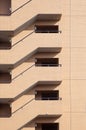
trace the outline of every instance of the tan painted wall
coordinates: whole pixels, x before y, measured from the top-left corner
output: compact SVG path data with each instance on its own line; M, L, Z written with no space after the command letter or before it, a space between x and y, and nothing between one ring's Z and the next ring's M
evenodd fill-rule
M57 13L62 13L61 21L54 23L55 25L59 25L62 33L56 34L37 34L33 33L30 37L22 41L16 46L10 50L0 50L0 64L6 64L15 63L28 54L33 51L38 47L63 47L60 53L55 55L51 55L47 54L47 57L55 57L60 58L60 62L62 65L62 67L50 68L45 67L45 68L39 67L41 68L34 67L27 73L21 75L19 79L15 80L10 84L0 84L0 98L12 98L16 96L23 91L29 87L35 82L41 80L62 80L61 84L55 88L50 88L53 90L60 90L60 97L62 97L62 100L55 102L48 102L46 106L46 103L47 102L37 102L37 106L40 106L40 112L32 114L34 107L38 109L35 105L35 103L32 103L32 106L25 107L19 112L17 116L12 117L8 119L4 118L0 118L0 130L6 130L8 127L8 130L15 130L23 124L24 124L33 118L37 114L44 114L41 112L43 109L45 114L46 112L45 108L48 107L47 111L50 114L57 114L61 113L63 115L55 121L60 123L60 130L77 130L86 129L86 93L85 95L86 87L86 30L86 0L64 0L60 1L56 0L46 0L42 0L44 1L38 0L33 0L29 5L24 7L16 13L11 16L7 17L0 16L0 30L13 30L20 26L27 21L36 15L40 13L50 13L48 14ZM24 95L17 100L12 103L12 110L13 112L29 100L33 98L35 89L43 90L45 88L43 87L39 88L35 88L31 90L27 95ZM34 57L44 57L44 53L39 55L35 55L28 60L28 62L24 62L12 71L12 77L14 77L34 63ZM33 30L33 24L31 27L23 31L14 37L12 39L12 45L18 41ZM25 0L15 0L17 1L12 0L12 12L21 5L27 1ZM21 130L35 130L35 127L26 127ZM29 117L27 116L27 112L31 116ZM39 24L43 24L40 21ZM45 22L45 24L49 22ZM10 124L10 126L7 125ZM50 109L49 107L50 104Z
M86 121L86 114L85 116L86 108L86 95L85 93L86 89L85 85L86 86L86 54L86 29L85 31L86 25L85 23L86 19L86 10L85 5L86 7L86 1L82 0L83 1L72 0L71 3L71 80L71 112L71 128L72 130L83 129L85 130L86 128L85 119Z

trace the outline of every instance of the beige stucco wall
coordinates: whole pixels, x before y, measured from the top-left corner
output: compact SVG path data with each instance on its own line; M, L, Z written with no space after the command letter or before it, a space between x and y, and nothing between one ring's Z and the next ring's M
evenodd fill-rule
M14 30L33 17L40 13L48 14L47 13L51 14L55 13L56 14L60 13L62 16L60 21L54 23L54 25L59 25L62 33L56 34L37 34L33 33L30 37L22 41L10 50L0 50L0 64L14 64L20 60L39 47L61 47L62 49L59 54L48 54L48 53L44 55L43 53L39 54L35 54L34 56L29 57L28 62L21 62L21 65L17 66L16 68L12 70L12 79L33 64L35 57L46 57L44 56L50 57L59 58L62 65L62 67L58 67L54 68L54 67L49 68L45 67L45 68L39 67L41 68L33 67L27 72L23 74L16 81L16 79L9 84L0 84L0 98L13 98L17 96L27 89L36 82L40 80L46 80L50 81L59 80L63 82L58 86L49 88L47 85L47 89L55 90L59 90L60 96L63 99L52 103L48 101L47 104L40 101L32 103L32 107L31 105L24 108L17 114L8 119L9 118L0 118L0 130L6 130L8 127L8 130L15 130L23 124L23 125L32 119L39 114L47 113L46 111L50 114L61 114L61 117L54 122L59 122L60 128L59 126L60 130L77 130L86 129L86 93L85 95L86 87L86 31L86 0L64 0L60 1L56 0L42 0L44 1L38 0L32 0L32 2L27 5L20 10L16 13L9 16L0 16L0 30ZM12 103L12 112L19 108L29 100L34 98L34 93L36 89L43 90L44 87L39 88L35 87L28 92L28 94L25 94ZM29 33L33 31L35 23L28 28L28 29L21 32L12 38L12 45L21 39ZM25 0L12 0L12 11L13 11L27 1ZM25 127L21 130L35 130L35 127ZM41 111L35 114L34 107L38 109L37 105L40 106ZM36 24L47 24L47 23L51 24L54 22L45 21L47 22L39 22ZM33 115L30 114L34 111ZM43 110L43 113L40 112ZM46 110L42 108L48 109ZM27 112L29 116L28 118ZM53 108L52 106L53 103Z
M86 40L86 29L85 31L86 25L85 23L86 19L86 10L85 5L86 7L86 1L82 0L83 1L78 0L80 1L75 0L77 1L72 0L71 3L71 80L72 78L71 83L71 128L72 130L81 129L86 129L86 123L85 125L86 116L85 111L86 113L86 96L85 92L86 88L86 59L86 48L85 50L86 44L85 45Z

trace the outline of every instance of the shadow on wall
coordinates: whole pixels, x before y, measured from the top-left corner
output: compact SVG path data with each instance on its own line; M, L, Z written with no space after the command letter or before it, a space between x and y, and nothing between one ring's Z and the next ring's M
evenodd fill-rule
M11 7L11 0L0 0L0 15L7 16L7 15L11 15L11 9L10 11Z
M11 74L7 72L0 72L0 83L11 83Z
M11 109L10 104L4 104L0 103L0 118L7 118L11 116Z
M39 82L33 86L32 85L31 89L27 90L28 91L24 94L27 95L34 95L37 90L39 91L40 90L47 90L45 91L50 90L55 90L58 86L59 88L59 86L61 83L61 81L57 81L57 83L55 80L56 84L54 84L54 81L49 82L51 81L47 82L49 81L45 81L45 84L41 83L41 85ZM40 82L41 82L41 81L40 80ZM52 84L52 82L53 82L53 83Z
M59 123L57 123L59 118L62 116L60 115L50 115L50 117L46 115L42 116L44 115L40 115L38 116L29 122L24 126L21 128L26 128L24 127L28 128L28 127L37 129L38 130L39 126L40 128L40 130L42 130L42 125L45 124L52 124L52 125L56 124L57 127L55 128L59 128ZM21 130L23 129L18 129ZM55 129L58 130L60 129ZM54 130L53 128L52 130ZM47 128L47 130L48 130L48 129Z

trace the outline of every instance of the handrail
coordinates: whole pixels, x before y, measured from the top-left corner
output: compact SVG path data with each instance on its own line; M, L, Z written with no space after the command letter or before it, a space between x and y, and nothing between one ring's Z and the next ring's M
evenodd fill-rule
M12 79L12 81L19 77L19 76L23 74L27 71L34 66L37 66L38 65L39 67L39 65L42 66L41 64L38 64L36 65L35 63L29 67L19 74ZM63 65L59 64L60 65L52 64L42 64L44 65L47 66L45 65L52 67L51 65L55 65L54 66L56 65L57 67L60 66L61 67Z
M32 65L19 74L12 79L12 81L19 77L21 75L34 66L36 65L34 64Z
M62 64L37 64L36 62L35 66L41 66L39 67L44 66L51 67L55 66L58 67L62 67Z
M32 102L35 98L33 98L26 103L13 112L12 111L12 116L14 114L24 107L28 104Z
M12 47L16 46L16 45L25 39L29 36L35 32L33 30L32 32L28 34L20 40L13 44Z
M59 97L43 97L40 99L41 98L36 98L36 100L59 100Z
M37 100L37 99L37 98L33 98L20 107L13 112L12 111L12 115L19 111L20 109L24 108L27 104L31 103L34 99ZM57 98L55 97L53 98L52 96L52 101L53 99L56 100L62 100L62 98L58 98L57 96ZM47 98L42 97L44 98L42 99L38 99L39 100L43 101L42 100L44 99L51 100L51 97Z
M30 2L33 0L30 0L28 1L16 9L12 12L10 13L12 14L19 10Z

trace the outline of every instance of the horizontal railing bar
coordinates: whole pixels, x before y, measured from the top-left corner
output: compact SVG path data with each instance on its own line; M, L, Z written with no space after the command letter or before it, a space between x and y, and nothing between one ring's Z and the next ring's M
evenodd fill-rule
M61 67L63 65L59 64L35 64L35 66L52 66L50 65L55 66L60 66Z
M45 99L49 100L56 99L54 100L59 100L59 98L57 97L43 97L41 98L36 98L36 100L44 100Z

